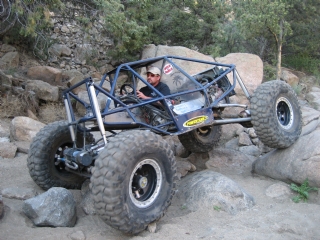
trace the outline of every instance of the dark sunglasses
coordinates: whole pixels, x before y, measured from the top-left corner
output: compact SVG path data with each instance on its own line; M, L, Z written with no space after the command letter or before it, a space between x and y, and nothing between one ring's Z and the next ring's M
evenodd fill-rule
M150 77L148 76L152 77L159 76L158 74L148 73L147 72L147 77Z

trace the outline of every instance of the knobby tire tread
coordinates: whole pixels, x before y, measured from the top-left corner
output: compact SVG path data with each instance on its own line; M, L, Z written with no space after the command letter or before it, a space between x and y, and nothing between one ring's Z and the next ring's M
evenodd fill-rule
M110 139L106 148L100 154L93 167L90 187L92 192L96 210L105 222L115 228L123 232L130 234L136 234L144 230L148 224L161 218L171 203L177 178L176 171L176 165L173 153L167 142L157 135L149 131L132 130L120 133L116 136ZM135 160L132 153L140 153L151 152L155 149L165 153L169 160L166 164L172 174L171 185L165 192L159 194L158 198L166 194L168 195L164 202L160 202L154 203L160 205L158 210L146 210L142 209L134 214L134 210L131 210L130 204L125 200L128 193L123 190L127 184L125 180L128 174L130 162ZM157 206L152 206L153 209L157 209Z
M302 125L301 109L300 108L297 97L291 86L282 81L278 80L273 80L262 84L257 88L252 97L250 101L251 105L251 115L252 119L251 121L258 137L265 145L271 148L286 148L293 144L297 139L301 133ZM292 105L293 109L294 119L293 127L287 131L282 129L279 125L277 118L277 114L275 110L275 103L277 99L280 95L285 96L289 100Z

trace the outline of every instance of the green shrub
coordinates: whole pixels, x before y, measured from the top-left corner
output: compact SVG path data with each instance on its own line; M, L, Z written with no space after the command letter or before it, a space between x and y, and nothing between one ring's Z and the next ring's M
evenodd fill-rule
M297 203L301 201L301 200L305 202L308 200L309 196L309 192L312 191L318 191L318 188L314 187L310 187L309 184L308 179L307 179L300 185L302 186L297 186L296 184L292 183L290 186L291 189L299 194L299 195L296 196L292 198L293 201Z
M297 70L302 71L318 76L320 76L319 67L320 69L320 60L309 56L307 55L293 55L291 56L287 56L283 57L283 65Z
M263 79L264 83L265 81L274 80L276 79L276 68L269 64L265 63L263 69Z

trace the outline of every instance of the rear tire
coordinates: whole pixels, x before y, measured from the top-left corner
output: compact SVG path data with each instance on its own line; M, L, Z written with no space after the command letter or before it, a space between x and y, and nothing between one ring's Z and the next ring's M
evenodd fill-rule
M183 134L179 135L178 137L182 145L188 150L195 153L202 153L212 151L213 147L217 145L220 139L221 135L221 126L219 125L213 125L211 126L207 126L199 128Z
M267 146L273 148L286 148L293 144L298 138L302 129L302 116L297 97L291 86L284 82L279 80L275 80L273 81L265 82L258 87L254 93L250 101L251 103L251 111L252 123L258 137Z
M168 144L159 136L149 131L133 130L123 132L112 138L110 138L106 148L101 152L95 162L95 165L92 171L91 183L90 185L96 210L103 220L111 226L123 232L131 234L136 234L144 230L148 224L157 220L164 215L172 200L177 179L175 159L172 151Z
M57 121L59 122L54 122L47 125L38 132L30 146L29 155L28 154L27 164L31 178L43 189L47 190L53 187L62 187L70 189L80 189L83 182L84 182L85 178L65 170L63 163L55 164L57 161L57 157L62 157L64 149L73 147L73 145L67 121ZM77 134L77 147L83 147L83 134L79 132ZM89 134L86 138L87 143L95 141L92 136L93 135Z

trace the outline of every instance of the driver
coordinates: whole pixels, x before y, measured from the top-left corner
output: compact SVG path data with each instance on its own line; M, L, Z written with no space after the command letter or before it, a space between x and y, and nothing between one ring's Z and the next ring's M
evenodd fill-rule
M160 83L161 75L160 77L161 71L158 67L152 66L147 70L147 81L162 94L165 95L170 95L170 90L168 86L165 83L161 82ZM139 90L137 90L137 96L141 99L149 99L155 97L157 97L157 94L151 89L147 86L143 87Z

